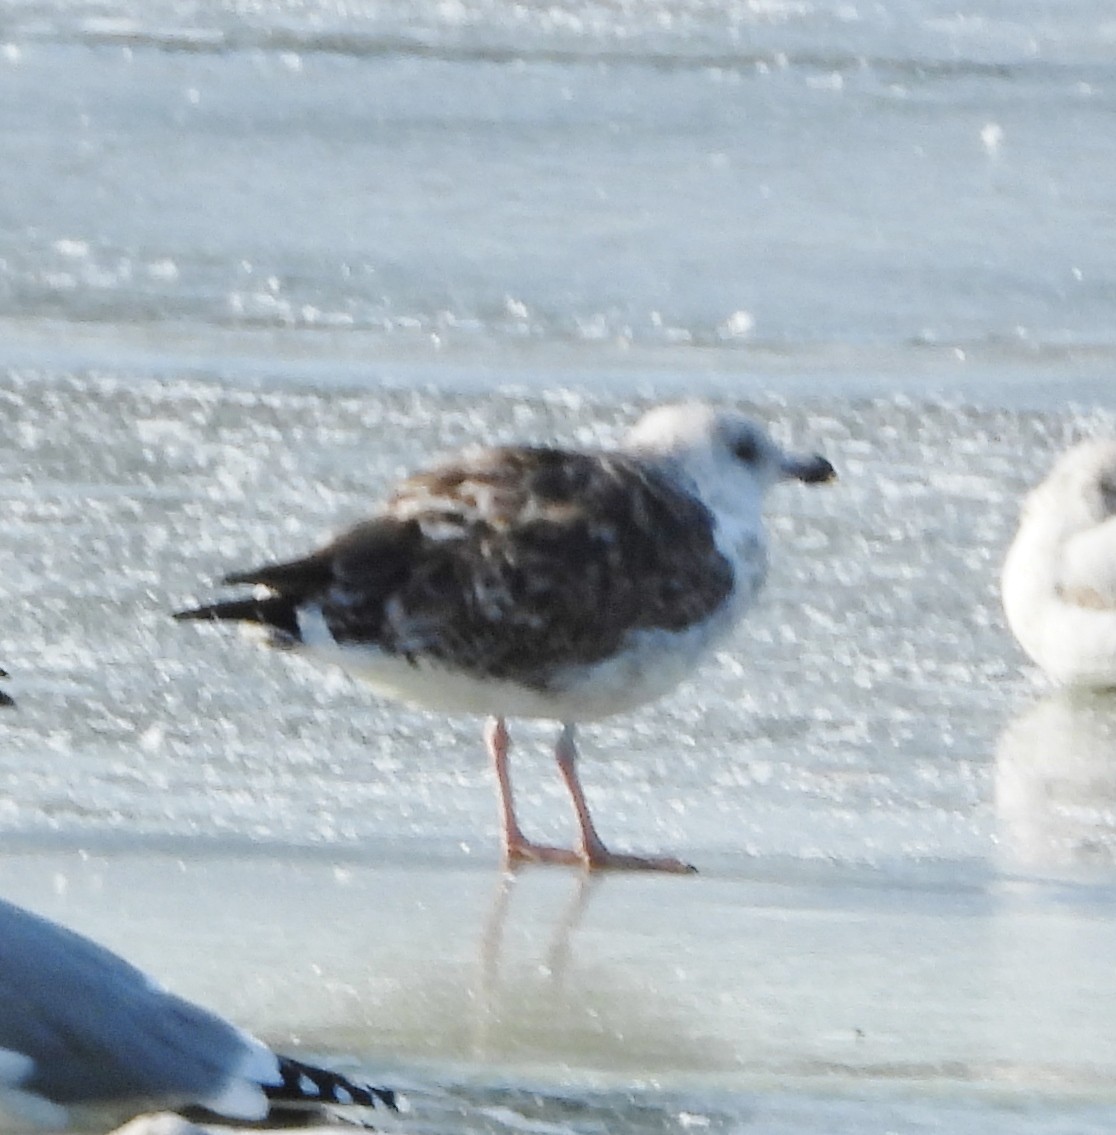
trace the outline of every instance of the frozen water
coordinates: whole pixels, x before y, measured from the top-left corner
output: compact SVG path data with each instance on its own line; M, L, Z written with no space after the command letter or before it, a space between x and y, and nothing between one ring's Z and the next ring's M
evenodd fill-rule
M22 661L10 686L24 704L6 727L7 758L32 776L4 826L25 838L60 830L102 837L139 833L334 846L433 841L447 850L467 841L488 860L495 849L488 778L473 723L413 714L376 701L362 688L230 632L172 624L167 612L209 592L224 571L301 551L371 508L396 473L476 437L613 440L638 411L632 402L565 393L476 397L422 392L253 391L195 382L19 374L0 387L17 442L0 459L9 499L4 575L17 582L6 632ZM940 859L980 862L991 827L987 763L1002 713L1013 703L1017 659L999 614L995 572L1027 474L1015 455L1043 437L1041 419L879 403L840 417L830 409L748 404L787 440L827 452L842 472L837 485L808 495L788 486L771 504L775 565L764 601L698 684L644 713L587 731L585 749L600 812L633 843L683 843L700 856L772 855L881 863ZM533 822L560 835L566 821L559 784L541 764L546 725L522 732L525 803ZM68 755L63 765L40 766L44 743Z
M741 403L783 438L827 452L842 474L829 490L772 494L773 569L765 598L701 680L649 710L587 731L585 776L606 836L618 846L665 849L698 863L698 880L608 879L586 886L564 872L529 873L513 885L499 876L492 791L473 720L417 714L380 702L351 681L222 630L174 624L167 615L230 568L303 548L368 509L398 472L475 437L613 441L637 412L639 399L566 387L541 395L435 389L237 386L191 377L11 370L0 382L10 442L0 457L0 488L9 522L0 562L8 600L3 642L19 709L4 716L3 893L97 936L179 989L279 1041L358 1059L364 1072L405 1077L446 1131L539 1122L643 1130L692 1122L727 1130L770 1119L776 1130L875 1129L951 1116L961 1130L1008 1130L1021 1100L1037 1132L1106 1114L1113 1050L1109 990L1116 837L1103 799L1105 706L1036 702L1031 675L1002 622L995 582L1022 492L1070 435L1109 427L1107 414L981 409L895 400ZM569 839L567 806L547 756L548 728L521 726L517 766L527 824L547 839Z
M36 0L2 8L0 56L0 659L19 708L0 714L0 893L96 936L182 991L278 1042L409 1083L428 1131L457 1132L1073 1133L1110 1132L1116 1117L1112 974L1116 850L1108 699L1069 699L1045 689L1006 631L995 586L1021 497L1072 439L1114 430L1113 18L1102 2L780 0L298 2ZM780 440L825 451L842 475L828 491L773 493L771 583L738 636L692 686L651 709L585 731L585 781L610 844L679 854L702 869L694 880L608 878L586 888L564 871L499 875L494 801L474 722L401 711L339 676L212 628L175 626L167 612L210 593L223 571L306 548L367 511L395 475L476 438L613 441L652 398L709 394L765 419ZM531 832L564 841L570 829L544 726L518 727L516 769Z
M124 326L132 336L157 341L166 326L363 331L382 353L447 355L593 348L596 358L667 346L737 358L913 348L1013 360L1101 351L1111 368L1114 240L1107 216L1113 159L1110 15L1102 2L1006 4L984 0L962 14L950 3L745 2L614 4L570 0L538 7L500 0L382 5L319 0L307 5L109 1L92 6L42 1L8 6L0 68L0 162L20 173L0 186L0 297L20 339L57 319Z

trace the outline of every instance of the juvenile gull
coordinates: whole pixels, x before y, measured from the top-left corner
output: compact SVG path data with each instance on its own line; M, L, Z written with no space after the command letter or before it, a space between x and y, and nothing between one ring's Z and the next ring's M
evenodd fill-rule
M1002 597L1009 626L1025 652L1053 679L1069 686L1116 687L1116 440L1094 440L1079 443L1060 457L1045 480L1025 500L1018 532L1005 560L1002 575Z
M499 788L504 852L509 862L532 860L608 868L691 870L678 859L615 854L606 849L593 824L578 775L575 726L655 701L685 679L735 625L762 586L767 562L761 511L764 490L791 477L811 484L833 479L833 467L821 456L799 457L784 453L756 423L699 403L656 408L645 416L616 451L579 451L535 446L509 446L474 450L402 482L375 515L304 558L228 575L225 583L257 585L256 594L177 613L177 618L249 621L270 626L276 640L341 665L387 696L433 710L489 715L485 738ZM555 756L575 810L580 836L574 851L528 841L516 820L508 766L508 715L561 721Z
M72 1108L92 1106L135 1112L154 1107L208 1114L242 1122L281 1121L296 1114L313 1116L344 1105L395 1109L394 1094L275 1053L257 1039L223 1019L172 994L117 955L86 938L6 902L0 901L0 1112L44 1126L64 1126Z

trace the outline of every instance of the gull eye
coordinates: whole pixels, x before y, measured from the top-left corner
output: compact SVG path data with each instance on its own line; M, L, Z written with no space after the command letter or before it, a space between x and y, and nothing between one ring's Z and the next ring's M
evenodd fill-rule
M1116 475L1108 473L1101 478L1099 486L1102 504L1106 516L1116 515Z
M758 443L753 435L746 433L734 439L731 444L731 451L738 460L745 463L752 463L758 458Z

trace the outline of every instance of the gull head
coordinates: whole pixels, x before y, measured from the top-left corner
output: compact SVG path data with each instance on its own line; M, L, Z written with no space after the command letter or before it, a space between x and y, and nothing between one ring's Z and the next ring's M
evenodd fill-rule
M1116 514L1116 440L1095 439L1081 442L1067 450L1056 462L1047 477L1028 497L1023 510L1024 521L1039 519L1054 520L1062 531L1072 531L1099 523Z
M766 489L779 481L796 480L809 484L824 483L835 479L836 473L829 461L820 455L800 455L787 452L777 445L759 424L743 416L700 403L659 406L643 416L628 435L625 446L628 451L676 469L693 481L704 497L715 497L752 488L761 496Z

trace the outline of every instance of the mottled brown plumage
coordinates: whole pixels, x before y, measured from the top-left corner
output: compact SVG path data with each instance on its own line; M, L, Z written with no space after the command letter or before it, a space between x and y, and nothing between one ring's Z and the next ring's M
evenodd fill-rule
M406 481L388 502L391 512L411 518L406 551L407 567L391 579L388 602L375 610L384 580L365 576L366 547L342 547L335 556L335 579L321 610L338 642L362 642L379 615L379 645L409 657L426 656L478 676L514 680L533 688L546 689L560 667L596 663L618 651L626 635L642 629L680 630L709 616L732 589L732 566L715 548L712 517L701 503L629 460L540 449L494 450L467 464L445 467Z
M404 481L390 498L383 515L354 526L323 549L303 559L228 576L225 582L264 585L278 594L207 607L182 614L190 618L259 618L297 641L300 637L294 608L315 602L337 644L371 645L413 661L427 658L477 677L511 680L533 689L547 690L563 667L589 665L614 655L631 632L652 629L679 631L710 616L733 589L733 567L715 546L713 517L702 503L630 458L584 454L544 448L502 448L431 470Z

